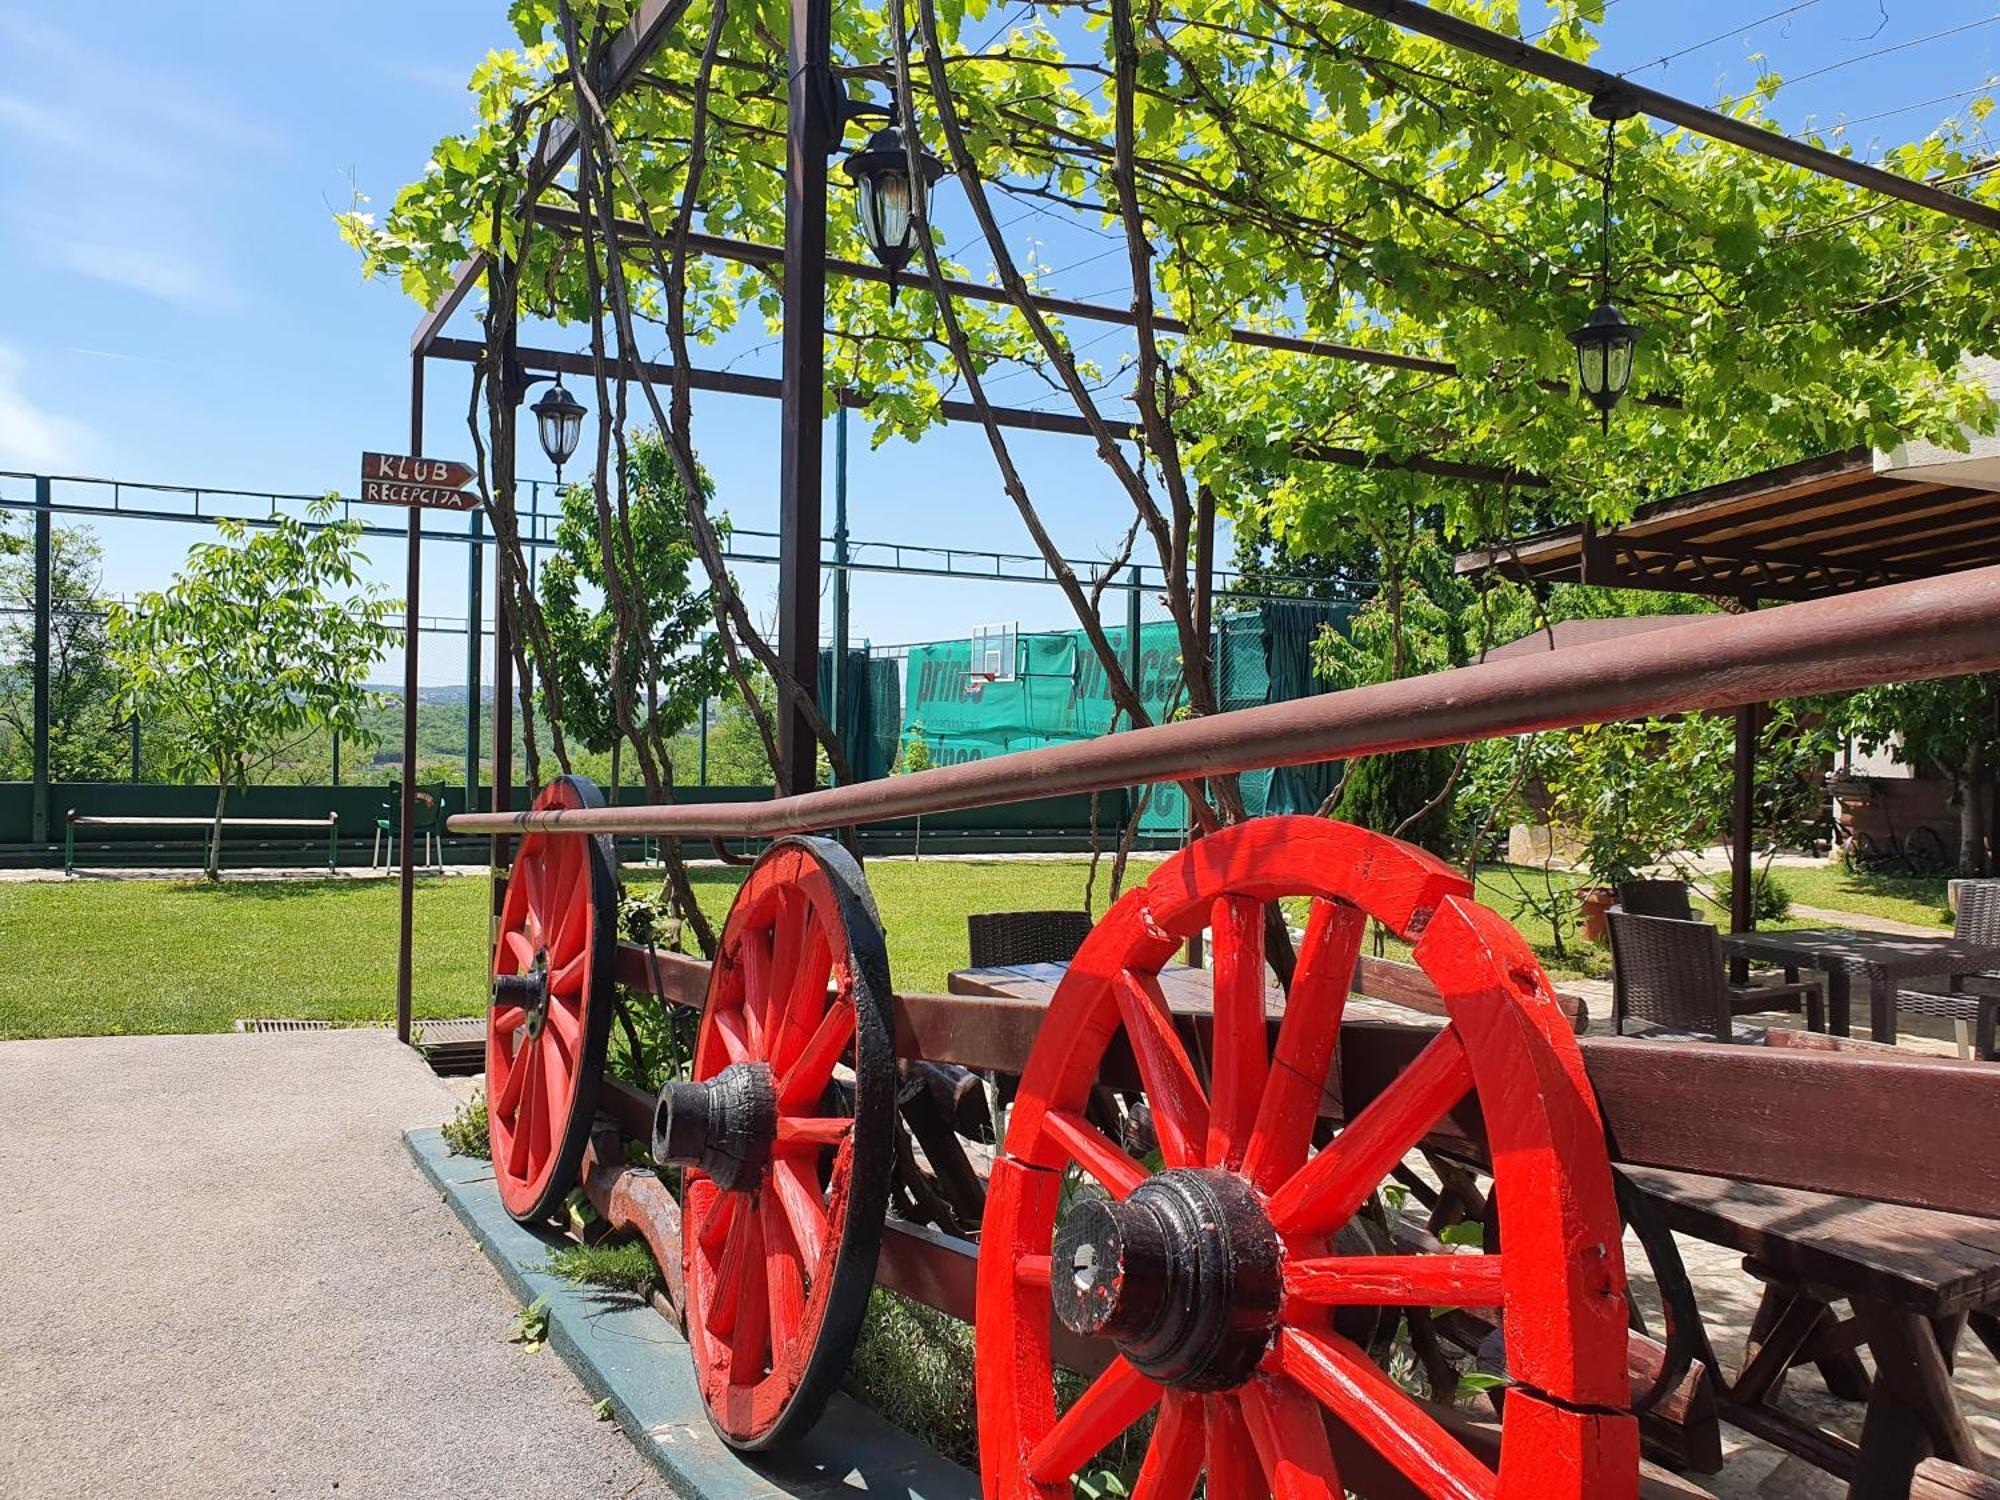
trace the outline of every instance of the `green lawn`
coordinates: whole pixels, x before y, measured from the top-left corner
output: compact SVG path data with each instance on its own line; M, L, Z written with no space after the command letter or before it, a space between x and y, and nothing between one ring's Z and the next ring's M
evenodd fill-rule
M1947 877L1922 877L1853 873L1837 864L1816 868L1776 868L1773 872L1781 888L1798 904L1949 929L1952 921L1947 904Z
M0 1038L226 1030L239 1017L327 1018L345 1024L378 1024L394 1018L397 893L394 881L297 881L275 882L89 881L0 885ZM895 981L907 989L942 990L949 971L966 963L966 913L981 910L1068 907L1080 904L1087 860L1054 862L875 861L868 873L889 934ZM419 880L415 899L414 1011L419 1018L477 1014L485 1002L485 881L461 878ZM738 869L696 871L703 905L719 923L743 873ZM637 890L658 879L656 872L628 868L627 882ZM1101 907L1109 860L1097 888Z
M0 885L0 1037L224 1030L238 1017L286 1016L375 1025L393 1017L397 904L393 881L222 882L222 884L104 881ZM986 910L1070 908L1080 905L1087 860L1055 861L874 861L868 875L888 931L893 977L904 990L940 991L950 971L966 962L966 914ZM476 877L420 880L417 891L414 993L418 1018L477 1014L484 1003L485 945L484 882ZM1942 926L1944 881L1856 875L1833 868L1775 872L1797 903ZM1570 939L1562 956L1555 953L1548 924L1521 904L1521 890L1540 891L1540 871L1481 870L1479 896L1516 922L1556 979L1606 974L1609 955ZM734 868L695 872L703 905L719 923L743 874ZM658 873L632 867L625 876L635 890L653 884ZM1577 876L1557 874L1557 891L1573 891ZM1096 890L1101 911L1108 877L1107 860Z

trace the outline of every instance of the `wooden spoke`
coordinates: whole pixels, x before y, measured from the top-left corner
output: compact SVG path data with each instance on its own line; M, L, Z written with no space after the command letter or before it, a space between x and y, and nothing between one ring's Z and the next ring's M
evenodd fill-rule
M547 1028L562 1041L565 1060L573 1064L582 1041L582 1024L579 1017L558 1000L552 1000L547 1010Z
M524 932L517 930L509 930L503 936L503 947L516 966L511 972L526 973L533 967L536 950Z
M1123 1357L1118 1357L1077 1399L1028 1456L1028 1473L1034 1482L1048 1484L1066 1480L1087 1461L1121 1435L1159 1402L1163 1388L1130 1365Z
M709 1014L730 1064L751 1061L754 1057L740 1012L718 1009Z
M1272 1220L1282 1234L1326 1233L1344 1224L1390 1170L1425 1137L1472 1086L1470 1061L1455 1028L1447 1028L1425 1046L1408 1067L1349 1123L1331 1143L1288 1180L1269 1201Z
M557 840L561 847L557 860L558 873L554 881L555 891L571 898L559 906L558 925L554 933L545 937L553 963L565 962L582 948L590 905L586 892L577 892L575 888L580 877L587 881L587 873L582 869L586 855L584 840L579 837Z
M1261 1500L1267 1493L1252 1445L1236 1401L1228 1395L1216 1395L1205 1398L1206 1500Z
M828 989L832 974L832 954L826 932L815 922L803 939L802 954L787 991L782 1025L773 1039L772 1064L781 1072L792 1064L810 1038L828 1006Z
M560 1128L567 1115L570 1069L562 1053L554 1031L545 1031L541 1041L541 1049L544 1054L541 1065L545 1105L552 1132Z
M1021 1256L1017 1261L1015 1270L1016 1280L1023 1286L1040 1288L1046 1290L1051 1285L1051 1257L1047 1255L1030 1255Z
M580 952L550 973L549 988L551 995L566 999L573 998L581 992L588 965L588 950Z
M1302 1389L1288 1381L1261 1374L1238 1389L1237 1398L1259 1465L1274 1500L1344 1500L1345 1492L1338 1476L1320 1407Z
M1156 986L1129 972L1121 975L1115 992L1124 1028L1140 1072L1162 1154L1168 1167L1200 1166L1206 1142L1209 1104Z
M1116 1198L1123 1200L1148 1176L1143 1166L1079 1114L1064 1110L1049 1110L1044 1119L1044 1128L1057 1143Z
M509 1172L518 1177L524 1172L531 1145L531 1122L538 1109L539 1087L536 1079L538 1050L530 1047L517 1056L506 1086L512 1100L503 1100L507 1107L501 1112L512 1123L507 1164Z
M794 1240L807 1266L816 1266L822 1257L829 1223L816 1175L808 1162L796 1156L782 1156L773 1159L768 1169L769 1179L783 1210Z
M790 1003L803 935L804 919L804 899L794 886L779 888L770 945L770 986L763 1009L762 1027L766 1058L778 1067L778 1049Z
M774 1352L792 1349L797 1345L804 1322L806 1296L803 1270L795 1242L774 1195L764 1194L758 1200L764 1250L771 1341Z
M732 1383L744 1383L761 1378L767 1366L770 1343L770 1303L761 1223L757 1214L747 1213L741 1216L747 1226L741 1301L730 1342L729 1374Z
M1234 1169L1242 1162L1263 1093L1268 1064L1266 1038L1264 908L1262 901L1240 896L1223 896L1214 902L1212 912L1212 973L1214 1054L1205 1159L1210 1164Z
M1500 1307L1503 1301L1503 1262L1501 1254L1448 1254L1306 1258L1289 1261L1283 1274L1286 1298L1315 1306L1385 1306L1479 1308Z
M744 932L740 956L744 973L742 1015L750 1055L755 1058L769 1059L766 1021L774 984L770 933L754 929Z
M517 859L512 872L512 877L521 883L524 910L531 915L538 913L542 905L542 876L540 868L540 851L539 846L532 852L524 851L523 857Z
M1160 1416L1133 1488L1132 1500L1190 1500L1202 1467L1205 1446L1201 1398L1179 1391L1168 1391L1162 1404Z
M756 1226L754 1209L748 1213L740 1211L733 1216L716 1267L714 1296L707 1311L706 1325L719 1338L728 1339L733 1331L743 1306L747 1284L754 1274L760 1280L764 1272L761 1263L753 1265L752 1239Z
M535 1050L531 1045L516 1053L513 1057L499 1091L492 1099L492 1111L511 1122L516 1116L528 1078L528 1062Z
M776 1142L780 1148L817 1148L838 1145L852 1134L854 1123L849 1117L816 1117L783 1115L778 1118Z
M697 1244L704 1251L713 1254L723 1246L741 1204L748 1200L741 1195L717 1191L713 1195L713 1201L697 1233Z
M491 1028L496 1036L509 1037L522 1025L526 1018L526 1011L520 1006L507 1006L495 1011Z
M1342 902L1318 900L1312 904L1285 1013L1280 1024L1267 1081L1243 1163L1244 1172L1264 1191L1271 1191L1299 1170L1307 1158L1367 921L1360 909Z
M540 1047L529 1047L524 1050L525 1077L520 1106L515 1118L514 1128L516 1136L527 1148L529 1152L539 1154L547 1149L547 1124L543 1117L545 1093L541 1078L544 1060Z
M1275 1352L1279 1367L1426 1494L1442 1500L1496 1500L1497 1475L1454 1438L1360 1350L1337 1334L1314 1333L1291 1327L1281 1330Z
M843 999L829 1007L809 1042L783 1076L778 1089L778 1105L781 1111L795 1111L819 1098L831 1080L834 1067L847 1050L854 1036L855 1012L851 1001Z

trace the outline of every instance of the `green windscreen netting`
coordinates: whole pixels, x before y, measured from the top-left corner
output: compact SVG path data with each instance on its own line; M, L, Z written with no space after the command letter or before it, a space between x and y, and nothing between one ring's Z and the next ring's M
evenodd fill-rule
M904 684L903 735L926 740L933 763L951 764L1102 735L1125 726L1108 695L1104 670L1081 630L1021 633L1017 640L1014 677L978 684L969 681L972 645L967 637L909 647ZM1221 707L1230 710L1302 696L1320 690L1311 673L1310 646L1322 627L1344 628L1353 607L1308 601L1274 600L1220 614L1213 631ZM1138 678L1142 699L1155 722L1165 722L1181 706L1179 641L1171 620L1139 625ZM1250 813L1313 811L1337 777L1338 766L1313 766L1246 774L1242 787ZM1186 819L1185 799L1178 787L1168 784L1153 787L1140 826L1150 833L1178 833ZM1106 631L1121 660L1129 660L1129 626L1115 626Z

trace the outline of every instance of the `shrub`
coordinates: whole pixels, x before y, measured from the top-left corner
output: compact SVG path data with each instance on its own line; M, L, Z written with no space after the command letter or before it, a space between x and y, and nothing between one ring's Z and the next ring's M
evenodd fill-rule
M1752 885L1753 920L1761 924L1785 921L1791 915L1792 901L1788 892L1772 878L1766 869L1754 875ZM1733 880L1730 873L1725 872L1716 879L1714 900L1727 912L1732 909Z
M471 1098L467 1100L441 1128L441 1133L450 1154L489 1160L491 1155L487 1101L483 1091L475 1091Z

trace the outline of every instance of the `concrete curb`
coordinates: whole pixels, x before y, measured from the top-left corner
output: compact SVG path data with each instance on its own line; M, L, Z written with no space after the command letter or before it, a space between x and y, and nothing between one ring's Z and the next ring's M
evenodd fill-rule
M519 1225L501 1207L488 1161L450 1155L437 1128L404 1132L410 1154L523 1305L546 1297L549 1309L549 1345L565 1360L594 1399L609 1399L616 1420L674 1493L686 1500L826 1500L865 1492L873 1500L979 1500L978 1480L844 1394L836 1393L820 1423L804 1443L784 1455L752 1462L727 1447L710 1427L697 1390L689 1350L679 1331L649 1305L599 1289L576 1286L542 1270L558 1241Z

